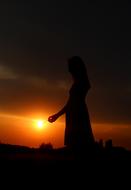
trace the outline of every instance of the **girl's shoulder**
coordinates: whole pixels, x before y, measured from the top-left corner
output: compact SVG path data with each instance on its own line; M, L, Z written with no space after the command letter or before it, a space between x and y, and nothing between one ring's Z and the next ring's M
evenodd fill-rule
M78 83L74 83L71 87L69 91L70 94L76 94L80 93L84 91L87 91L88 88L86 83L80 82L76 82Z

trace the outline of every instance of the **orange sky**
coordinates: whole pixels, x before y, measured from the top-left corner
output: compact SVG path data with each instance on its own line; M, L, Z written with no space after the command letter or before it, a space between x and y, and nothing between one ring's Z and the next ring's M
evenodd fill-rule
M32 114L28 116L30 117L24 116L18 116L5 113L1 113L0 116L0 124L1 122L0 131L0 139L2 143L6 143L24 145L32 147L37 147L43 142L47 143L51 142L52 143L54 147L59 147L63 146L64 138L64 131L65 127L64 120L64 116L59 119L54 123L50 124L47 120L49 114L44 114L44 116L39 114ZM93 130L96 140L102 139L105 140L112 138L113 140L113 144L126 147L130 149L131 149L131 144L129 132L131 126L122 124L100 124L92 123L92 126ZM42 119L46 122L42 129L37 128L37 122L34 120L37 120Z

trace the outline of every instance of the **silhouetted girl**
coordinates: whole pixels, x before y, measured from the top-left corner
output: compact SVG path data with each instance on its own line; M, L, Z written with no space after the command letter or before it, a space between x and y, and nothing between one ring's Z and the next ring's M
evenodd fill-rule
M48 119L49 122L53 122L64 113L66 114L66 119L65 138L64 143L67 147L72 148L80 149L82 148L91 147L94 143L94 139L92 131L88 112L85 99L88 91L90 89L90 85L87 74L86 68L84 64L84 63L80 57L74 56L68 60L68 68L73 78L74 82L69 92L69 98L67 103L64 107L64 108L54 115L50 116Z

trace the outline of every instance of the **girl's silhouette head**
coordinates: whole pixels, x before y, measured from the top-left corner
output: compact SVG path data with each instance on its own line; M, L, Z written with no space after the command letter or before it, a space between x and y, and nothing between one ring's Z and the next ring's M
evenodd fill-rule
M78 56L74 56L68 59L68 69L71 74L75 80L82 80L83 78L87 78L87 74L86 67L82 59Z

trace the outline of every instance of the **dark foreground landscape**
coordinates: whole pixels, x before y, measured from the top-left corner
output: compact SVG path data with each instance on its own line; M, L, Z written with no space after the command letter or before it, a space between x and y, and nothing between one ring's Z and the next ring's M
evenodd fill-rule
M98 146L94 151L89 151L79 154L75 154L68 150L64 148L58 149L54 149L50 147L40 148L37 149L20 146L12 145L0 144L0 156L1 182L4 182L4 187L9 184L11 188L18 183L19 185L18 187L25 184L26 181L30 186L35 184L40 185L43 190L46 185L48 188L53 185L54 187L59 186L63 189L66 185L69 186L69 184L74 186L74 189L79 184L83 190L82 186L84 187L104 185L106 182L106 187L110 185L115 183L119 185L123 182L124 186L130 181L131 159L131 151L125 149L120 147L102 147ZM60 185L63 184L63 187Z

